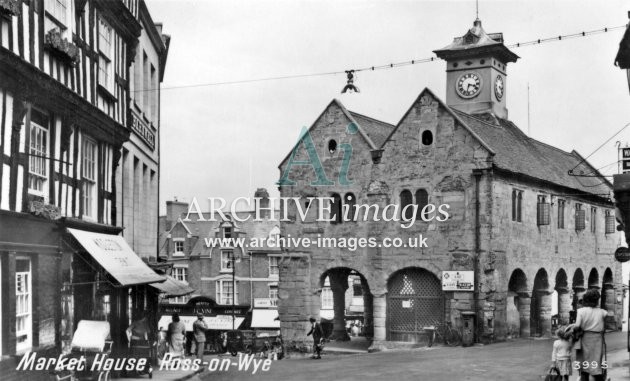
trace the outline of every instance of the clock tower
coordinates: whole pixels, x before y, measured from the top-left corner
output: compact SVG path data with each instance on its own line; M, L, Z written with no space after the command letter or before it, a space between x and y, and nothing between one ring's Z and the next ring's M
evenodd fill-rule
M473 26L464 36L455 38L451 44L433 52L440 58L447 62L447 78L446 101L448 106L470 114L481 113L491 113L500 118L508 119L508 112L506 106L507 64L516 61L519 57L504 45L502 33L486 33L482 27L480 19L476 19Z

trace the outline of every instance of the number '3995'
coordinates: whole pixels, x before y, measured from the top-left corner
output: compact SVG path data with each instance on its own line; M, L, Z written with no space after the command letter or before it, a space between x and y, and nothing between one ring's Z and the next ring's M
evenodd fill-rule
M574 361L573 364L573 369L582 369L597 368L598 366L598 362L596 361L589 362L587 361L580 362L578 361ZM604 360L601 363L601 368L603 369L607 369L608 367L607 362L608 361Z

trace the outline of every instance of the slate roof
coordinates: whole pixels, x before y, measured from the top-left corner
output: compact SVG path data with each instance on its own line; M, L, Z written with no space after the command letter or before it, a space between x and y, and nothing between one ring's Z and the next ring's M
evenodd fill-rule
M381 147L391 133L395 128L395 126L391 124L360 114L349 110L348 111L360 126L375 144L377 147Z
M475 132L494 151L493 164L498 168L536 178L581 191L599 195L608 195L612 185L587 162L580 163L584 159L575 151L567 152L526 136L515 124L508 120L497 118L489 114L471 115L451 108L469 128ZM595 175L599 177L581 177L568 175L568 171L579 165L573 173Z

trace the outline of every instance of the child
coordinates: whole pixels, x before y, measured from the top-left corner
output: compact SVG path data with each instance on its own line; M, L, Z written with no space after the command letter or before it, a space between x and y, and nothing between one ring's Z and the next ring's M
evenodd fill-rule
M572 373L571 358L573 343L571 339L571 332L565 327L561 327L557 329L556 334L558 338L553 344L552 357L552 366L558 369L560 374L564 380L568 381L569 377Z

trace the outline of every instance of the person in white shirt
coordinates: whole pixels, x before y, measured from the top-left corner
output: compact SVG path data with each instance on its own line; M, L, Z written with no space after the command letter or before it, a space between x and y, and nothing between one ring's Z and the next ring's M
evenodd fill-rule
M581 381L588 381L591 375L595 381L604 381L606 370L608 364L602 362L605 355L605 343L604 339L605 325L604 319L608 314L608 312L598 307L600 297L600 293L594 289L590 289L583 295L583 303L584 307L578 309L575 325L583 330L584 333L581 339L581 349L576 350L576 364L580 372Z
M552 357L552 368L556 368L562 379L568 381L569 377L572 373L571 355L573 346L573 343L571 339L570 334L566 327L561 327L557 329L556 334L558 338L553 344Z

